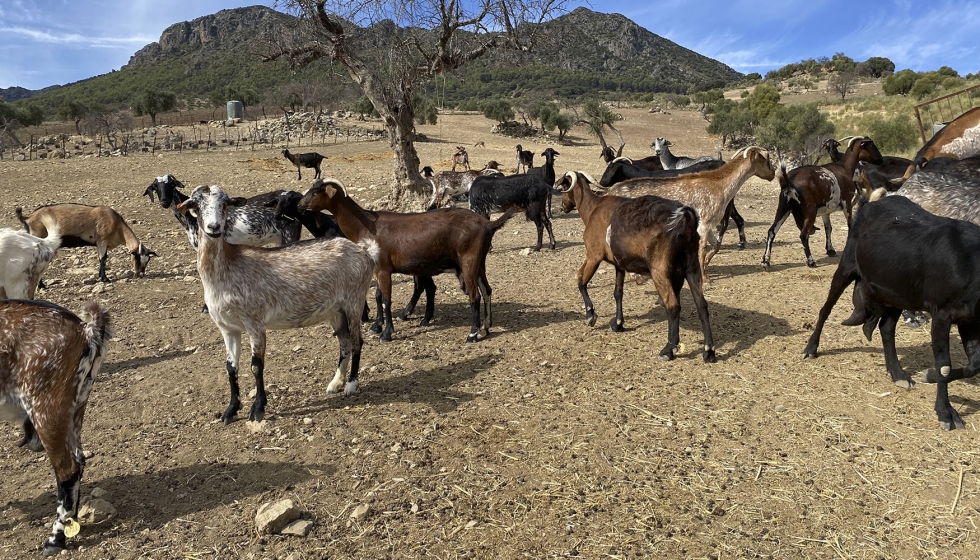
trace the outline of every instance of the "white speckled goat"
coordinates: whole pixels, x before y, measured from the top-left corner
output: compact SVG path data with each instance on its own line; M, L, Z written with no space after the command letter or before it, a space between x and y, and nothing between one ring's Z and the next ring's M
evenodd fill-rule
M33 299L41 275L50 263L61 243L61 237L55 226L48 228L48 237L39 238L24 232L7 228L0 228L0 299Z
M25 434L21 444L36 452L45 451L55 471L58 503L56 518L41 551L46 556L56 555L66 548L65 526L71 524L78 511L80 483L85 462L81 440L82 423L88 398L96 376L106 355L110 335L108 314L95 302L86 303L80 318L66 309L50 303L18 300L2 300L0 304L0 418L22 422Z
M196 188L190 198L179 205L179 211L196 213L199 227L198 267L210 316L221 332L225 343L231 400L222 417L225 424L232 422L241 407L237 380L242 332L248 332L252 352L251 365L256 385L256 395L249 416L250 420L259 421L263 419L267 401L263 378L266 344L266 331L304 327L326 322L332 326L340 342L340 356L335 376L327 387L327 393L337 393L343 384L348 364L351 370L344 392L345 396L352 396L358 388L358 372L362 342L361 315L374 268L378 258L378 244L369 239L357 244L345 238L307 240L275 248L261 248L230 244L224 238L229 211L237 205L244 204L244 199L231 199L218 186L201 186Z

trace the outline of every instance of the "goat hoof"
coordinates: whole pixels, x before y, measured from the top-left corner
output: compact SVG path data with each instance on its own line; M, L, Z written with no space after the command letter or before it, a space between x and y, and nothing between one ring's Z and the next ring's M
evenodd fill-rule
M370 327L370 332L377 334L381 333L382 329L380 324L376 323Z
M467 344L477 342L478 337L478 333L471 333L467 336L466 341Z
M615 317L610 323L610 330L613 332L623 332L624 330L622 323L619 323Z
M812 259L808 259L806 262L806 265L811 268L815 268L818 266L817 265L816 261Z
M835 250L831 249L827 251L827 255L832 257L837 255L837 253Z
M674 359L675 357L676 348L672 345L668 345L661 351L658 357L661 360L670 361Z
M803 358L804 360L809 359L815 359L817 356L817 348L808 346L804 351Z
M392 332L387 330L380 334L379 340L383 342L390 342L392 339Z
M736 246L737 250L744 250L746 247L746 243L744 242L739 242Z
M249 421L251 421L259 423L263 421L264 417L264 409L253 406L250 411L249 417Z
M221 418L223 423L223 425L227 425L231 423L236 420L237 416L237 409L233 410L229 410L222 414Z
M359 381L355 379L348 382L344 390L344 396L345 398L354 396L359 388Z
M426 327L430 326L430 319L423 319L419 322L418 326L421 327Z
M704 363L717 363L717 358L714 350L712 348L711 350L705 351L702 355Z
M42 552L42 556L48 557L60 555L62 551L66 550L65 546L60 546L48 544L46 543L43 548Z

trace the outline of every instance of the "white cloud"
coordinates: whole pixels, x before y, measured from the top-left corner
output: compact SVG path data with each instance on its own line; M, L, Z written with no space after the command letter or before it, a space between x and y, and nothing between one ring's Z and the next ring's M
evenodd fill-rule
M134 45L144 45L156 40L147 36L119 37L94 37L71 33L54 33L46 31L21 27L0 27L0 33L10 33L24 37L40 43L48 43L66 45L78 45L90 47L109 48L130 48Z

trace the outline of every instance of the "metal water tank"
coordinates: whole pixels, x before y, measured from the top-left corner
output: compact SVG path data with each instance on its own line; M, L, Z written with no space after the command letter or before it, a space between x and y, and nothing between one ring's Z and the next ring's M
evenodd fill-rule
M227 119L230 120L236 119L241 120L244 118L244 111L243 104L239 101L232 100L227 102Z
M934 123L932 126L932 132L933 136L934 136L945 127L948 123Z

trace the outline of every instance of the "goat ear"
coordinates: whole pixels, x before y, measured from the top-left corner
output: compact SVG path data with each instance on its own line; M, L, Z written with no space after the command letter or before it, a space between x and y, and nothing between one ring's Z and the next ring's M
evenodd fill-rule
M233 197L229 199L229 206L240 207L247 205L247 199L243 197Z
M184 214L189 213L196 218L198 205L196 199L190 198L177 205L177 210Z
M156 191L156 184L154 183L148 187L144 193L144 196L148 196L150 198L151 202L154 202L154 194Z

